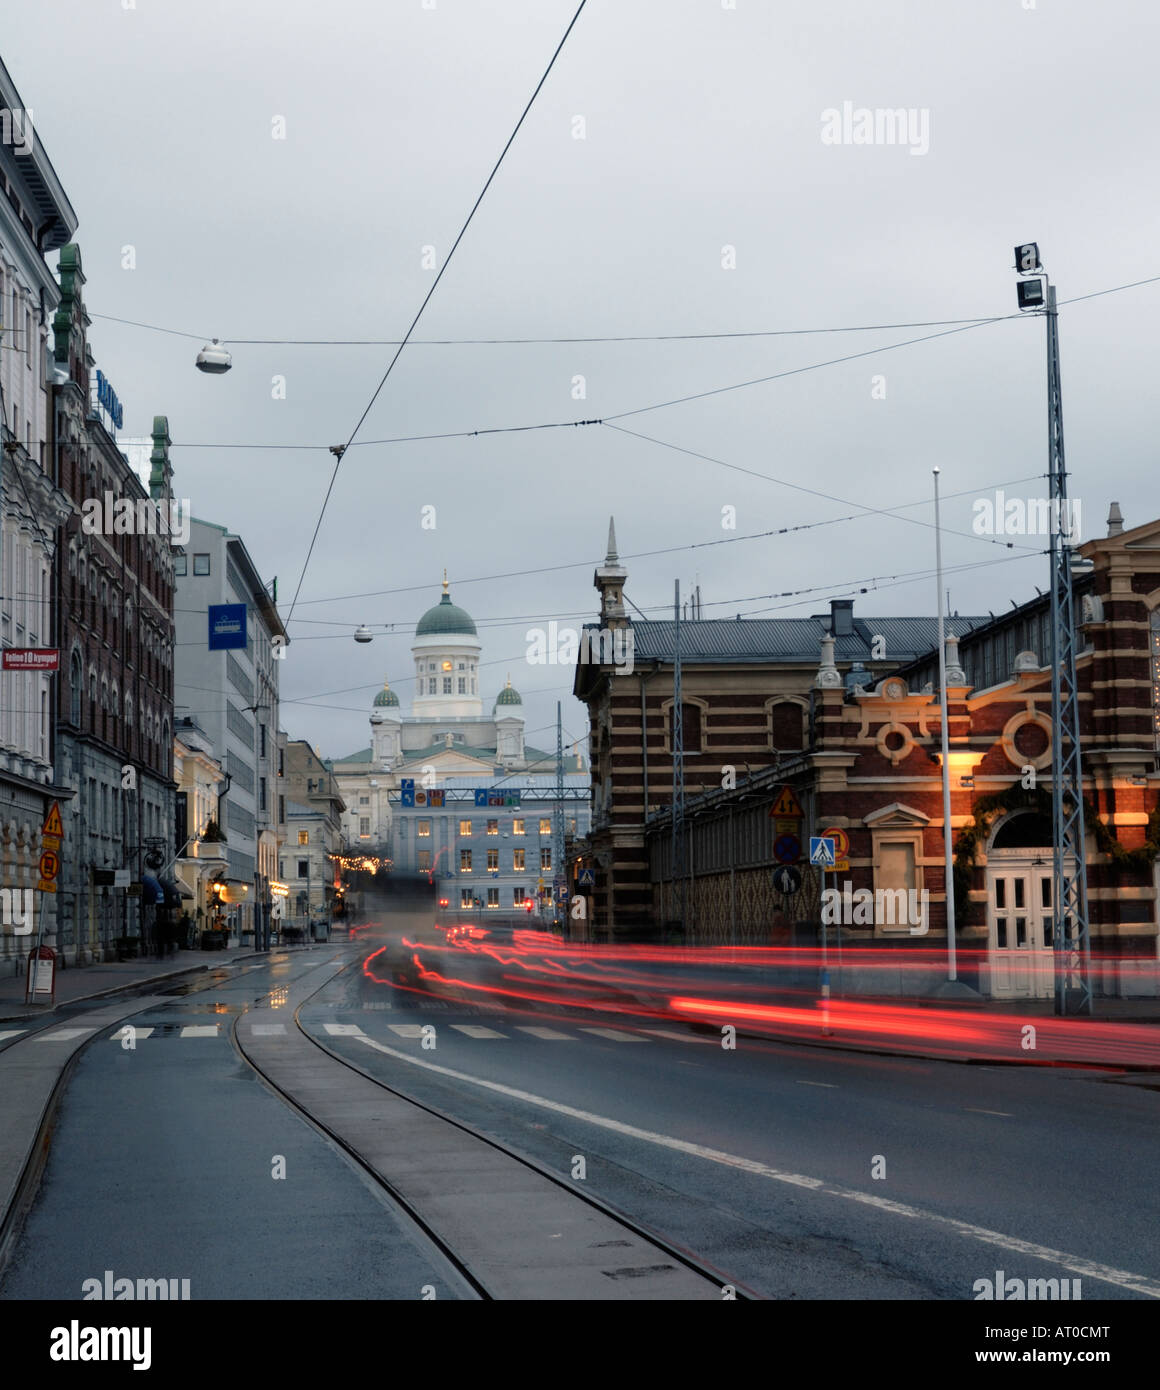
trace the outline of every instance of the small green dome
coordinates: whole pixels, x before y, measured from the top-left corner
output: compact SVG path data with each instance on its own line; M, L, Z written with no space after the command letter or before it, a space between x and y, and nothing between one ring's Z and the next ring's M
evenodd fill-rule
M443 593L439 603L428 610L420 619L415 630L415 637L436 634L469 634L477 637L477 630L473 620L468 613L451 602L445 570L443 585Z
M372 704L377 707L400 707L400 701L398 695L389 688L389 684L385 682L383 690L377 693Z
M496 707L502 706L511 706L522 705L522 700L517 690L512 687L509 675L505 688L501 690L495 702Z

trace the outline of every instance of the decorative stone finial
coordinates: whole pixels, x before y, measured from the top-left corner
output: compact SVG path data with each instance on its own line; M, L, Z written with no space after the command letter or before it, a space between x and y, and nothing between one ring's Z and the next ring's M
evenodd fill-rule
M842 677L834 662L835 637L828 632L821 638L821 662L815 678L814 684L816 688L842 688Z

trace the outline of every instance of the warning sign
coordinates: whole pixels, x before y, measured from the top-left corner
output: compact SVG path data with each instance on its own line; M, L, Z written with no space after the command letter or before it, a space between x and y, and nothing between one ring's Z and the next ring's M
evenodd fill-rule
M54 801L42 827L42 835L57 837L63 837L63 825L58 801Z
M790 786L782 786L770 814L774 818L802 818L803 814L801 806L795 793Z

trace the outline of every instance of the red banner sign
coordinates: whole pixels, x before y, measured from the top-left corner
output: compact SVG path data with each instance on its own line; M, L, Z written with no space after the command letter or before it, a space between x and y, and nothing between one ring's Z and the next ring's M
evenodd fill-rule
M3 652L3 670L32 671L55 671L59 669L59 651L55 649L28 649L6 648Z

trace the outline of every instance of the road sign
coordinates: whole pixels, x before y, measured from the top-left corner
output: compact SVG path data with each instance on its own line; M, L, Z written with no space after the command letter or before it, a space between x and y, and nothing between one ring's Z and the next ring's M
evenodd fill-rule
M838 827L833 827L823 830L823 836L835 841L835 859L834 870L840 872L849 872L849 856L850 844L848 835L845 830Z
M795 863L801 858L801 842L798 836L794 834L783 834L775 840L773 848L774 857L780 864L790 864Z
M415 786L414 779L400 779L400 800L402 806L415 806Z
M486 807L488 803L487 798L488 794L487 789L480 789L478 788L474 790L474 805L478 807Z
M771 817L785 817L802 818L803 814L801 806L795 793L791 787L783 786L780 790L778 796L770 813Z
M774 831L775 837L785 834L800 834L801 818L781 817L774 820Z
M810 852L809 857L811 865L828 869L832 869L835 863L834 840L823 837L810 837Z
M776 890L787 897L795 895L801 888L801 873L794 865L783 864L773 871L773 883Z
M578 882L581 887L590 887L595 886L596 878L595 869L580 869L578 876Z
M63 826L59 803L54 801L42 826L42 835L57 837L63 837Z
M208 651L235 649L247 647L247 606L243 604L208 605Z

